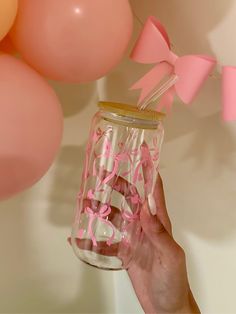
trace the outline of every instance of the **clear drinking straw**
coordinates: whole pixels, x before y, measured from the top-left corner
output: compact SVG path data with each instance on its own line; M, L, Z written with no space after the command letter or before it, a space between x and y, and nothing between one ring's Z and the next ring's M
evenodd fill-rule
M175 74L174 74L170 76L166 82L164 82L160 87L159 84L147 95L141 103L139 103L138 107L140 110L144 110L150 105L155 102L165 93L173 86L175 85L178 80L178 76ZM126 146L131 143L135 134L135 131L137 132L137 130L130 130L132 131L129 133L134 133L134 134L128 134L127 141L125 142ZM124 151L125 151L125 147L124 147Z
M174 74L169 77L167 81L162 84L161 86L157 85L144 99L138 106L139 110L144 110L150 105L155 102L165 93L172 87L175 85L178 80L178 75ZM129 150L129 147L136 135L138 131L137 129L133 129L128 133L127 137L127 141L126 139L125 144L123 147L122 153L125 153L128 148ZM119 169L117 173L117 176L112 185L112 189L114 187L119 176L120 175L121 169Z
M175 85L178 80L178 76L174 74L171 76L170 76L168 80L159 87L159 85L156 86L144 99L138 106L138 107L140 110L144 110L151 104L156 101L166 92L174 85Z

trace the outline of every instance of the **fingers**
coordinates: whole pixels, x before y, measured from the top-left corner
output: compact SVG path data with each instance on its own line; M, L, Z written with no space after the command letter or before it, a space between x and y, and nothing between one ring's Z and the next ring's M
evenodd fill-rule
M167 231L165 227L160 220L158 216L154 216L150 214L150 210L147 202L146 202L143 207L142 209L140 218L142 227L145 234L154 247L158 250L159 253L165 255L168 253L167 255L171 255L176 253L179 248L178 244L176 243L170 233Z
M116 191L119 192L124 195L128 195L131 191L136 191L134 192L138 193L136 186L129 182L125 179L122 177L118 175L114 175L114 177L109 181L106 183L110 186ZM111 172L104 170L100 176L100 180L103 181Z
M138 194L138 190L137 190L136 186L129 182L125 179L123 177L117 176L114 179L114 183L111 182L111 185L113 189L122 194L126 197L133 196L131 195Z
M136 211L138 207L138 202L136 201L135 203L135 198L140 200L140 196L138 191L135 185L131 183L122 177L117 175L115 175L111 180L106 183L111 187L111 188L124 196L127 203L132 211L132 212L136 212ZM102 180L111 173L106 170L103 171L101 180Z
M147 197L149 208L152 215L157 215L157 216L162 224L168 232L168 233L172 235L172 228L170 219L168 215L165 199L163 185L162 180L159 174L158 175L155 187L153 194L148 194Z
M142 145L142 157L145 161L142 165L143 174L145 186L144 185L145 190L145 194L148 195L152 192L153 179L154 171L155 171L154 166L149 148L146 142L144 141Z
M167 211L165 197L164 193L163 182L161 177L159 173L158 174L157 179L154 192L154 196L156 197L156 204L159 210L159 208L160 208L166 211Z
M159 174L158 175L155 187L153 192L153 182L152 177L153 179L155 169L154 166L148 146L145 141L142 145L143 145L143 151L145 154L145 158L146 162L142 165L143 172L145 185L145 193L148 199L150 209L152 214L155 215L157 214L158 217L165 228L171 235L172 233L172 229L170 220L167 211L164 193L163 185L162 180Z
M154 192L154 199L156 203L156 207L157 209L156 213L160 221L163 225L169 234L172 235L172 227L171 223L167 210L164 192L163 183L160 175L158 174Z
M148 204L146 203L141 213L141 224L146 237L147 237L155 249L154 254L158 254L158 256L163 263L168 263L165 265L174 265L177 267L185 262L185 255L183 249L175 241L169 232L165 228L157 216L152 216L148 207Z

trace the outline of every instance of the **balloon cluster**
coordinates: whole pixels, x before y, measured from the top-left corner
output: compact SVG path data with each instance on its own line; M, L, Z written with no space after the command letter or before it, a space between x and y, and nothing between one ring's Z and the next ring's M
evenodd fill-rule
M67 82L80 83L95 80L103 76L116 66L122 58L131 37L133 22L132 12L128 0L19 0L0 0L0 7L0 164L0 199L6 199L30 187L44 175L54 160L62 139L63 121L62 110L56 94L48 84L45 78ZM21 59L13 56L14 51L21 55Z

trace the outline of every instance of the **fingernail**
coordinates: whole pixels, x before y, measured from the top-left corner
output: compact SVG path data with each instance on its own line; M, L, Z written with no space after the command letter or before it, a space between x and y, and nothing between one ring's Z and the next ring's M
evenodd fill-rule
M152 194L149 194L148 197L148 203L150 211L153 216L157 214L157 209L156 202Z

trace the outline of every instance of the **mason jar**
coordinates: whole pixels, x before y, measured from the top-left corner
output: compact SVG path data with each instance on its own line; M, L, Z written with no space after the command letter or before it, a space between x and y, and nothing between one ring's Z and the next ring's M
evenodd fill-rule
M72 233L70 241L74 251L79 259L90 265L103 269L114 270L127 269L135 255L136 250L142 238L142 231L140 221L140 214L144 202L153 191L157 177L160 154L164 133L162 121L164 114L149 110L140 110L133 106L124 104L107 102L98 102L99 109L92 121L90 134L86 150L83 174L81 181L81 188L78 194L75 218L72 229Z

